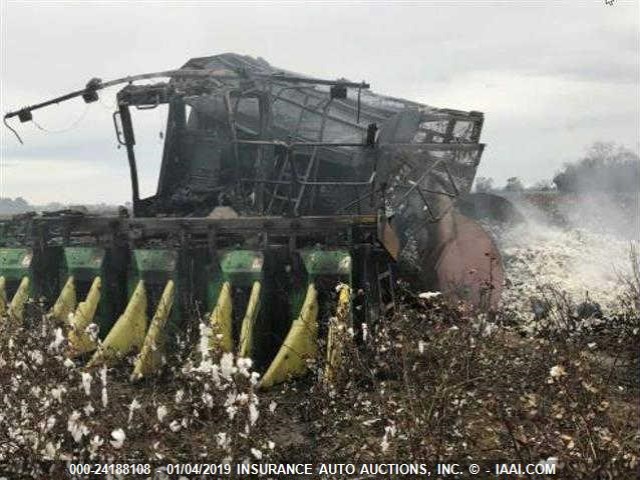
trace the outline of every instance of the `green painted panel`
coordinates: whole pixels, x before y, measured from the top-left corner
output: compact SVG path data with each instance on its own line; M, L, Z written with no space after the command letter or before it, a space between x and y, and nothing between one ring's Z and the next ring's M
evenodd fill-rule
M145 278L145 273L154 272L158 274L163 273L168 274L171 278L177 269L178 261L178 253L173 250L151 249L137 249L133 251L133 263L132 267L137 274Z
M299 252L309 278L312 279L318 276L335 276L348 282L351 278L352 266L351 256L347 250L332 250L306 249Z
M263 276L263 272L264 258L262 252L250 250L234 250L221 253L220 269L221 268L224 280L229 281L236 286L250 286L253 282L262 280Z
M33 258L33 251L29 248L0 248L0 275L5 277L6 280L19 280L23 277L31 274L31 266Z
M103 248L95 247L65 247L64 254L66 275L73 275L83 279L90 280L96 276L100 276L104 277L104 268L105 251Z

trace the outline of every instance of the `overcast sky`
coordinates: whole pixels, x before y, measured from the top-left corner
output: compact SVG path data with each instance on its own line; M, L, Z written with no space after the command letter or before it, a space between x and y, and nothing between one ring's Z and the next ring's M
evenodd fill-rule
M316 76L369 81L374 91L442 107L484 111L486 117L482 140L487 146L478 175L491 176L501 185L508 176L520 176L527 184L550 178L563 163L578 158L589 144L598 140L619 142L637 152L640 147L639 2L564 2L516 1L500 2L440 1L391 4L318 2L298 5L281 2L249 4L206 2L117 2L84 4L68 2L11 2L0 0L2 25L0 109L4 112L82 87L92 77L111 79L125 75L180 67L188 58L231 52L263 57L275 66ZM20 145L9 131L1 126L0 196L23 196L31 202L125 202L131 195L125 151L117 149L111 122L115 89L102 95L101 102L86 106L78 100L33 113L40 127L59 133L45 133L32 124L16 124L26 144ZM146 124L137 128L143 195L154 194L162 145L158 134L165 120L160 109L135 117Z

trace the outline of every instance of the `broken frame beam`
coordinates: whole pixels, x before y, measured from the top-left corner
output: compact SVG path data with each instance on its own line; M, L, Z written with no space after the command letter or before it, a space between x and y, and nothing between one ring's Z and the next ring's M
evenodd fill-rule
M105 236L117 234L131 234L139 238L173 234L180 232L193 235L206 235L211 231L215 231L217 236L233 234L254 234L258 232L271 235L284 235L340 232L353 227L375 228L377 224L377 215L335 215L331 216L313 216L293 218L274 216L244 217L224 219L188 217L132 218L97 216L57 217L35 217L22 221L31 223L35 231L43 231L47 229L62 229L76 236Z

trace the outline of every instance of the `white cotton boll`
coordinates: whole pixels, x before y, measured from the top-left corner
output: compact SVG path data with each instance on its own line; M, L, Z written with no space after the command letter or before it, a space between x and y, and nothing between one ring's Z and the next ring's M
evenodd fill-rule
M42 365L44 360L43 354L38 350L33 350L28 352L28 355L32 362L36 364L37 365Z
M252 360L249 358L245 358L239 357L236 361L237 371L242 375L247 378L249 378L251 374L250 373L250 369L252 365Z
M85 328L85 332L93 342L97 341L99 332L99 327L96 323L91 323Z
M48 349L53 350L57 351L63 343L65 340L65 338L62 332L62 328L56 328L54 331L54 339L50 344Z
M214 383L219 389L223 389L224 387L222 386L219 373L220 371L219 365L215 364L213 364L210 369L209 374Z
M103 366L100 372L101 381L102 385L101 399L103 407L106 408L108 405L108 395L106 385L107 387L107 370L106 366Z
M48 460L54 460L56 457L57 452L57 448L50 442L47 442L44 452L45 454L45 458ZM1 478L5 478L7 477L3 477Z
M111 437L114 439L110 441L110 442L113 447L117 449L120 449L123 445L126 438L125 432L120 428L119 429L113 430L111 433Z
M136 398L134 398L129 406L129 410L128 423L129 424L132 422L135 411L141 408L141 404L138 402Z
M45 430L44 428L45 433L48 432L55 426L56 422L56 417L52 416L49 416L46 422Z
M236 401L236 395L232 392L228 392L227 395L224 405L225 406L233 405Z
M251 368L253 363L251 359L252 358L238 357L236 361L236 364L239 369L243 370L247 370Z
M92 405L91 403L88 403L83 409L85 416L89 417L90 416L95 412L95 410Z
M72 359L66 358L63 363L63 365L67 368L73 368L75 367L75 363L71 360Z
M275 447L275 443L272 441L268 441L268 443L267 444L269 449L273 450Z
M362 340L366 342L366 341L368 337L368 327L366 323L362 323L361 325L362 331Z
M68 427L67 429L71 434L73 438L76 443L80 443L83 436L88 435L89 431L87 427L81 422L78 421L81 415L78 411L74 410L70 416L68 422Z
M566 375L566 371L563 366L559 365L557 365L551 368L549 373L552 378L559 378Z
M338 283L335 288L335 291L338 293L344 289L344 288L348 288L348 285L347 285L343 283Z
M212 395L207 392L205 392L202 396L203 403L210 409L213 408L213 399Z
M431 299L441 297L442 293L438 291L429 291L427 292L423 292L419 294L419 298L426 299Z
M210 358L206 357L203 357L203 360L199 363L197 367L191 370L192 371L200 372L201 373L210 373L213 369L215 366Z
M257 385L259 381L260 375L259 373L254 371L255 372L251 372L250 379L250 383L253 385Z
M164 419L168 413L168 409L163 405L161 405L157 407L157 415L158 421L162 423L164 420Z
M180 423L176 420L173 420L169 425L170 430L173 432L178 432L181 428L182 427Z
M259 416L259 412L255 404L251 403L249 406L249 418L250 424L251 426L255 425L256 422Z
M198 344L197 349L200 354L203 361L205 361L209 356L210 347L210 343L211 337L213 333L212 329L208 325L204 323L200 323L199 326L200 335Z
M233 359L233 354L229 352L225 352L222 356L220 363L220 373L224 379L229 380L231 379L231 376L238 370L232 365L234 364Z
M75 422L79 419L81 415L79 411L74 410L70 416L70 421Z
M422 340L419 340L418 345L418 349L420 354L423 354L424 352L426 343Z
M216 442L219 447L223 449L228 449L231 443L231 438L224 432L220 432L216 434Z
M82 386L87 396L90 396L91 390L92 377L90 373L82 372L81 375L81 380Z
M54 399L60 403L62 402L62 395L67 391L65 387L62 385L58 385L58 386L52 389L51 391L51 395Z
M104 444L104 440L98 435L94 435L90 441L89 447L89 451L93 454Z
M257 449L253 448L251 448L251 452L254 457L258 460L261 460L263 457L263 455L261 451Z
M381 449L383 453L387 451L390 445L387 438L387 435L385 434L380 444L381 448Z
M482 334L483 337L488 337L498 330L498 326L497 325L493 323L487 322L484 327Z
M180 390L176 391L175 398L175 402L176 404L180 404L182 401L184 396L184 392L181 388Z
M237 407L233 406L235 405L231 405L226 408L226 409L228 416L230 420L233 420L237 412Z
M274 413L277 407L277 403L275 401L271 401L269 405L269 409L270 413Z

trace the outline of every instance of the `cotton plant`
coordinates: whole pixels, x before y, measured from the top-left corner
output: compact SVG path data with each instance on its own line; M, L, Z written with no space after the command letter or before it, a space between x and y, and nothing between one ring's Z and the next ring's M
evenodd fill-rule
M90 373L82 372L81 375L81 380L82 386L86 396L90 396L91 392L91 385L93 378L91 374Z
M101 400L103 408L108 408L108 402L107 379L107 370L106 366L103 366L100 371L100 376L102 388L101 391Z
M226 435L219 446L215 441L209 448L219 448L219 454L230 461L249 455L251 447L263 452L263 459L269 458L273 451L261 432L262 409L256 392L260 377L251 359L239 357L231 353L207 352L203 361L187 363L172 372L175 388L161 389L150 398L151 391L145 388L138 390L141 394L127 395L122 394L121 366L100 366L91 370L83 369L84 361L69 358L65 331L56 325L46 324L34 332L21 332L19 336L0 340L0 374L8 373L0 399L0 423L9 427L0 434L0 459L7 454L5 440L45 459L64 459L80 461L117 459L135 449L154 461L166 458L166 437L172 442L184 436L192 435L212 421L220 425ZM145 439L150 433L161 439L147 445Z

